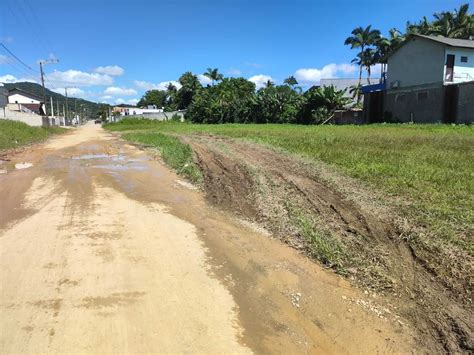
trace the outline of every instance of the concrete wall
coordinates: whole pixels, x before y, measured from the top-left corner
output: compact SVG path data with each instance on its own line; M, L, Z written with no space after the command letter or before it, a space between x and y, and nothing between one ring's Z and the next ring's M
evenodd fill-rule
M445 59L445 45L424 38L414 37L397 51L392 56L388 58L387 69L387 89L390 89L393 82L399 81L400 88L423 84L443 82Z
M395 90L387 90L384 99L384 121L401 122L430 123L441 123L446 122L445 111L445 92L447 87L440 83ZM454 85L458 87L457 104L457 113L455 123L463 124L468 123L474 123L474 81Z
M432 123L443 123L443 118L444 88L441 82L436 84L416 86L408 89L390 90L386 90L384 101L384 119L388 121L399 122Z
M456 123L474 123L474 81L469 83L459 84L458 99L458 107L457 118Z
M25 123L31 126L43 126L43 117L39 115L34 114L30 114L16 111L9 110L7 106L3 109L0 108L0 119L6 119L20 121Z

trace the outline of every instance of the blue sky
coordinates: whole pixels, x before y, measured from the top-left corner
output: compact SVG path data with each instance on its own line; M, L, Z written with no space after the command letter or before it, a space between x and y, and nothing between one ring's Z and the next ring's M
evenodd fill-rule
M34 70L38 70L38 59L59 58L60 63L46 65L47 86L61 92L65 86L75 96L111 103L135 103L147 89L164 87L166 82L177 80L185 70L201 75L208 67L216 67L227 76L244 76L260 85L270 78L277 83L294 74L303 86L311 85L326 77L357 77L357 72L350 62L357 52L342 44L353 28L370 24L384 32L393 27L404 29L406 21L417 21L436 12L457 8L464 1L436 0L360 1L246 0L178 0L174 1L128 0L1 0L0 5L0 40L16 55ZM39 81L39 74L25 67L0 48L0 82L12 82L25 79Z

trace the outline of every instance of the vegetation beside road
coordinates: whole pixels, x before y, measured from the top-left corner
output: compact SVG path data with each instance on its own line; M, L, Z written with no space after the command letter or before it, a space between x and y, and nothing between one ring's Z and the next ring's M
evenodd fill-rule
M141 144L139 145L158 149L164 162L177 171L179 174L184 176L194 183L200 183L202 176L198 167L194 161L192 149L188 145L181 142L178 138L163 134L161 133L151 132L149 133L128 133L122 136L123 138L131 142Z
M344 173L368 183L390 195L403 198L402 206L409 205L405 210L410 218L415 218L421 222L428 223L433 230L448 243L457 245L473 255L474 247L468 237L472 232L474 221L474 183L471 176L474 169L474 128L470 126L418 125L325 126L231 124L221 125L198 125L127 119L119 123L108 125L108 129L116 131L146 130L146 132L134 133L134 138L143 137L147 139L165 133L182 134L201 133L214 134L246 139L275 147L335 166Z
M47 139L52 135L62 133L66 131L64 128L52 127L32 127L22 122L9 120L0 120L0 151L17 148L28 144L40 142Z
M176 140L193 150L203 177L203 187L210 202L236 215L258 223L284 242L296 248L315 260L369 289L384 293L397 308L397 312L418 327L424 337L428 333L441 343L451 342L453 347L465 348L463 337L468 328L470 312L466 308L471 303L473 262L474 190L472 175L474 168L474 130L472 126L388 124L357 126L316 126L281 124L231 124L211 125L126 119L121 122L107 125L107 129L124 133L124 137L136 141L147 141L171 147ZM458 331L453 333L453 318ZM418 324L429 324L427 329ZM170 142L163 136L173 137Z

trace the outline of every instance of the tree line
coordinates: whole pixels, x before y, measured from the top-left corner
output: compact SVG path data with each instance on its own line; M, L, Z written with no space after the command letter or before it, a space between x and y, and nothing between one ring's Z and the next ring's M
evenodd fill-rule
M148 90L136 106L156 105L170 111L187 109L186 118L193 122L202 123L286 123L316 124L324 122L331 118L334 111L350 106L361 107L362 72L365 68L369 82L372 67L379 63L384 66L385 58L402 44L411 34L438 35L453 38L466 39L474 35L474 15L468 13L469 5L465 4L452 12L442 12L433 15L433 19L429 20L425 17L418 23L407 23L405 33L393 27L388 31L389 37L383 37L380 31L369 26L355 28L344 43L359 51L352 63L359 66L359 79L358 84L350 88L352 99L345 95L345 90L337 90L334 86L324 87L313 86L304 92L293 75L287 78L282 85L276 85L269 80L264 87L257 90L255 84L243 78L226 78L215 68L208 68L204 74L212 82L206 86L202 86L197 76L190 72L184 73L179 79L180 89L171 83L165 90Z

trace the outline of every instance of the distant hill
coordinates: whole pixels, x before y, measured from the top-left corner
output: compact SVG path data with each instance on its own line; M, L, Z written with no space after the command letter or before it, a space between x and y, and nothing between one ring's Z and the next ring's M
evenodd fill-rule
M100 108L108 105L101 104L78 98L68 97L67 101L68 103L68 109L71 114L75 111L75 107L77 107L77 112L83 112L86 117L95 118ZM28 82L19 82L15 83L7 83L3 85L9 90L15 88L43 97L43 91L42 86L36 83ZM50 98L53 97L54 110L56 115L57 106L59 103L59 112L63 114L63 109L66 105L66 97L58 93L52 91L46 88L45 92L46 94L46 106L48 114L50 113Z

